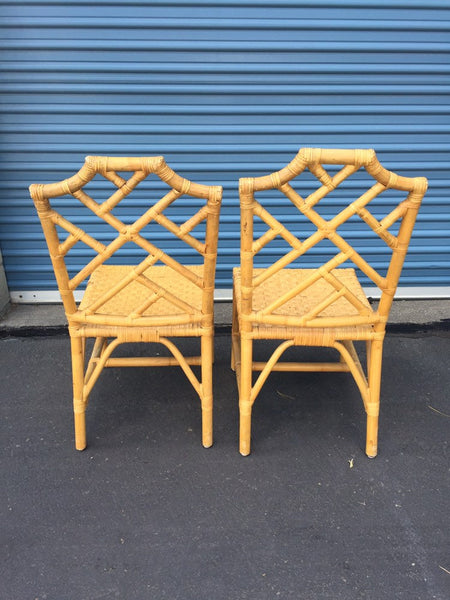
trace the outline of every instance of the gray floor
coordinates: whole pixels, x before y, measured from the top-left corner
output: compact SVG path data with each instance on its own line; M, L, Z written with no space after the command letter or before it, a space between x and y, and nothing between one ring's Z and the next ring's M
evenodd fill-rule
M178 599L182 600L349 599L448 600L450 594L449 496L448 432L450 423L449 372L450 333L430 335L389 335L386 339L379 457L371 461L364 456L364 414L356 387L348 374L274 373L256 401L253 423L253 453L244 459L237 452L237 402L234 375L229 368L229 335L216 336L215 395L215 445L207 450L201 447L199 403L179 368L106 370L94 389L88 413L89 448L80 453L73 449L70 385L69 344L67 336L8 338L0 340L1 363L2 507L2 559L0 563L1 599L10 600Z

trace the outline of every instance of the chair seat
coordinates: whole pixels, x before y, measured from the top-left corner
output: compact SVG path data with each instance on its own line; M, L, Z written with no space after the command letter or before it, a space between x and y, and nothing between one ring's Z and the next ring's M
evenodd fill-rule
M153 266L144 271L143 275L159 286L175 295L194 308L196 312L201 312L202 300L202 289L168 266ZM101 296L118 283L132 271L134 267L123 265L103 265L96 269L90 278L79 307L80 312L86 310ZM154 293L149 288L134 280L117 294L96 310L94 314L101 315L127 316L145 302ZM142 316L164 316L185 314L184 310L162 297L143 312ZM203 265L186 267L198 277L203 278Z
M129 341L152 341L155 337L155 329L160 336L200 336L200 322L202 318L202 289L169 267L163 266L152 266L142 274L193 308L189 315L182 307L176 305L162 296L143 311L141 317L132 314L154 294L150 288L134 280L91 313L89 309L100 297L117 284L132 271L134 267L125 265L100 265L91 276L77 312L69 317L69 321L76 325L80 332L90 337L98 335L107 336L118 336ZM203 278L203 265L198 265L186 267L197 277ZM152 319L156 319L153 326ZM136 334L131 333L136 329Z
M333 317L348 318L349 324L345 326L335 327L323 327L283 326L261 323L254 323L252 327L253 337L279 339L296 337L302 344L319 345L331 343L335 340L354 339L371 339L373 332L372 324L356 325L351 325L351 319L359 316L358 310L345 298L341 297L323 310L317 317ZM261 311L311 275L317 269L284 269L276 273L254 289L252 301L253 312ZM312 310L326 297L334 291L333 286L323 279L320 279L274 311L273 315L296 317L300 318ZM353 268L340 268L330 272L348 288L364 305L373 315L374 313L366 297ZM238 315L241 311L241 268L235 268L233 272L235 298ZM258 277L265 270L257 268L253 270L254 277Z

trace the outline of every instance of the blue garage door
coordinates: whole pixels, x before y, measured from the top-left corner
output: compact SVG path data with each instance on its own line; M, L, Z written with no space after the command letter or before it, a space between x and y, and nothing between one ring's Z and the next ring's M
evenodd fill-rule
M347 147L374 147L383 165L406 176L425 175L430 179L430 188L421 211L401 282L406 295L444 296L450 291L449 114L450 2L427 0L317 0L311 1L227 0L134 0L60 1L15 0L1 3L1 157L0 242L9 286L14 300L56 299L56 286L40 227L27 191L29 183L61 180L78 170L86 155L162 155L177 172L197 182L225 185L220 232L217 289L230 290L232 267L239 263L239 206L237 182L240 176L257 176L283 167L302 146ZM362 225L352 242L364 252L364 238ZM380 251L374 261L382 268L387 256ZM81 260L83 248L75 250L74 260Z

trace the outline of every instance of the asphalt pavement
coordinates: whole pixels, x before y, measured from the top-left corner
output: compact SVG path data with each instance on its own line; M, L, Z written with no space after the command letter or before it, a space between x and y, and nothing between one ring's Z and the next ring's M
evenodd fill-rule
M0 598L7 600L92 600L96 599L245 600L376 600L397 599L420 600L450 598L449 474L450 376L450 333L443 327L388 334L385 344L379 457L370 461L363 452L365 415L356 385L347 373L272 373L255 403L251 455L244 458L238 452L238 415L236 382L229 365L230 336L218 327L214 376L215 442L211 449L202 448L199 401L180 368L154 368L106 369L95 386L87 414L88 448L78 453L73 446L69 341L67 334L22 335L10 327L0 342L2 524L0 574ZM262 343L261 354L267 354L270 345ZM123 347L126 355L137 348Z

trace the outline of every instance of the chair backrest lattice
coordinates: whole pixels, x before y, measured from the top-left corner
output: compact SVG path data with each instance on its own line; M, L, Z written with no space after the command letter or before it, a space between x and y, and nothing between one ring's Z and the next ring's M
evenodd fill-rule
M385 169L379 162L373 150L341 150L310 148L303 148L285 168L269 175L256 178L244 178L240 180L241 214L242 227L241 236L241 272L243 296L243 311L248 315L252 314L252 292L260 285L305 254L324 240L329 240L338 250L337 254L311 273L288 292L273 300L257 313L253 313L254 321L275 320L275 311L322 279L331 285L332 292L299 320L299 325L320 326L320 313L343 297L354 307L359 315L368 322L382 322L386 320L398 282L418 210L427 187L427 181L424 177L408 178L399 176ZM392 252L386 275L381 275L337 230L354 216L358 216ZM313 226L313 232L302 241L285 225L268 211L254 197L258 191L276 189L283 193ZM327 220L315 208L317 204L362 167L375 181L365 192L347 204L339 213ZM347 261L351 262L371 280L381 291L381 300L375 314L332 271ZM282 237L290 249L269 267L255 274L253 270L253 259L264 247L277 237ZM366 206L388 189L400 190L408 193L405 199L381 219L374 216ZM319 180L320 186L304 198L289 184L307 169ZM254 240L254 220L256 216L269 227L261 236ZM343 165L333 176L329 174L323 165ZM389 230L395 224L400 224L396 235ZM356 322L353 317L348 324ZM339 325L345 324L340 318Z
M211 314L217 246L218 221L222 194L222 187L199 185L179 176L166 163L163 157L98 157L88 156L79 172L72 177L61 182L50 184L34 184L29 188L42 224L60 292L68 316L78 311L73 292L101 266L118 252L126 243L133 242L146 256L83 311L90 316L134 281L148 289L148 297L127 316L137 321L150 306L162 298L188 315L197 315L197 320L201 320L201 314ZM144 212L132 224L126 224L111 212L150 174L154 174L169 186L169 191L159 200L150 206L146 205ZM72 196L114 230L115 237L110 243L104 244L63 216L51 206L49 199L67 195ZM203 271L201 275L181 263L149 240L142 230L152 223L156 223L192 248L202 257ZM179 295L152 280L148 275L148 269L158 263L162 263L200 289L202 294L202 313L183 299L181 290ZM176 200L185 195L207 200L199 210L180 226L165 215L164 211ZM65 256L80 242L84 243L97 254L74 275L69 277ZM105 201L97 202L83 189L98 173L117 188ZM204 242L193 235L194 229L206 220ZM57 228L67 231L68 236L61 242ZM127 180L119 173L133 172Z

